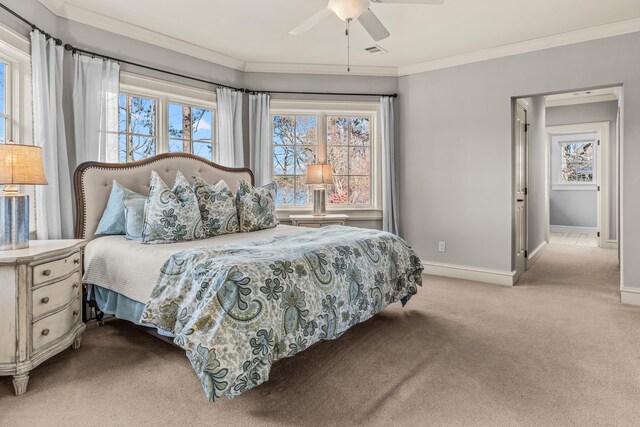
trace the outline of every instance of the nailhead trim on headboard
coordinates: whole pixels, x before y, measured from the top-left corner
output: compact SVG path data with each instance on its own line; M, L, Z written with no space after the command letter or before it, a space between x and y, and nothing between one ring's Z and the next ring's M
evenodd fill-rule
M174 158L188 158L194 160L212 168L227 172L231 172L248 173L251 178L251 183L254 184L254 176L251 170L247 168L231 168L220 165L189 153L165 153L139 161L127 163L84 162L77 167L74 173L74 185L76 204L75 238L80 239L84 239L86 235L86 221L85 219L87 214L85 200L84 173L88 170L94 169L103 170L129 170L138 168L164 160Z

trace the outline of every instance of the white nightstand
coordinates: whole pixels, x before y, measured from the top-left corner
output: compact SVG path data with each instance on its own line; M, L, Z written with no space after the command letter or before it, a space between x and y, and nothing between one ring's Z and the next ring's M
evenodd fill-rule
M15 394L20 395L26 392L29 375L29 371L52 356L71 346L75 349L79 348L85 326L82 322L81 304L82 294L82 250L85 244L84 240L35 240L30 242L30 247L25 249L0 251L0 375L12 375Z
M289 218L291 221L293 226L309 227L314 228L318 228L330 225L341 225L346 226L349 219L349 215L343 214L329 214L322 216L316 216L308 214L303 215L290 215Z

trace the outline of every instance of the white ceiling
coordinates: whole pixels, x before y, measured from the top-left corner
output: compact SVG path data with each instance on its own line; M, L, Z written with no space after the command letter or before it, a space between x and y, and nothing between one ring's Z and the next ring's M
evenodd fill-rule
M406 74L614 35L640 31L640 0L447 0L443 6L373 4L372 9L392 34L378 44L390 53L374 56L363 49L375 44L359 24L352 24L352 67L355 74L390 75ZM340 73L345 71L346 54L345 23L333 15L303 35L293 36L287 32L328 4L326 0L38 0L59 16L153 43L229 66L250 71L313 72Z
M617 101L620 96L620 87L611 87L609 88L595 89L549 95L545 97L545 103L546 107L560 106L581 104L613 101Z

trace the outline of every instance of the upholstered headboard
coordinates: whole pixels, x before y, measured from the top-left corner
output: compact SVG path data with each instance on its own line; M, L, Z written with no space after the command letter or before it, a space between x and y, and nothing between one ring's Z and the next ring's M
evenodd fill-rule
M178 170L192 183L194 175L200 177L213 185L223 178L233 191L237 190L240 180L247 180L253 184L253 174L250 169L240 168L230 168L219 165L197 156L184 153L166 153L140 161L120 164L93 162L85 162L78 166L74 174L74 180L76 203L76 215L75 238L90 240L94 238L94 233L106 207L114 179L120 184L136 192L147 195L149 190L151 171L156 171L170 188L173 184Z

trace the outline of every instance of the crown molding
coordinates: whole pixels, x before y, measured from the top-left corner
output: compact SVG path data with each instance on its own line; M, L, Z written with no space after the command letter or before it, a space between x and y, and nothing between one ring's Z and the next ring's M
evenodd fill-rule
M0 23L0 45L6 49L16 53L30 57L30 38L16 31L2 23Z
M349 73L344 65L305 64L287 63L256 63L248 62L245 66L244 72L267 73L281 73L304 74L341 75L376 76L389 76L398 77L398 67L368 66L351 66Z
M245 62L204 47L188 42L120 20L109 17L68 3L64 0L37 0L56 15L60 17L124 36L191 56L231 68L244 71Z
M565 33L518 42L448 57L412 65L400 66L398 70L398 76L403 76L452 67L472 63L542 50L557 47L627 34L640 31L640 18L632 19Z

